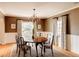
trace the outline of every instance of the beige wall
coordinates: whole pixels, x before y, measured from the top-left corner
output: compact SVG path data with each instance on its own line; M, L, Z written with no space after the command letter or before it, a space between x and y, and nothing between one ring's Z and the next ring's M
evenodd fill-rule
M0 11L0 44L3 40L2 41L4 34L4 16Z
M65 12L54 16L51 18L56 17L57 17L67 14L69 14L69 20L70 24L69 22L70 26L69 24L70 29L70 33L67 34L67 40L66 45L67 43L67 49L77 53L79 53L79 45L78 47L79 43L79 8L75 8L77 9L74 9L70 11ZM53 31L52 30L53 25L50 24L54 23L53 18L52 20L48 19L46 24L48 25L46 27L48 28L45 30L49 31ZM68 31L68 26L67 29Z
M79 8L76 8L76 9L62 13L54 16L51 18L56 17L58 17L62 15L69 14L69 18L70 24L69 22L70 26L69 24L70 29L70 33L69 34L79 35ZM53 31L53 26L54 20L50 18L48 20L47 18L46 25L46 30L49 31Z
M78 35L79 35L79 8L74 10L73 9L70 13L70 17L69 15L70 19L70 22L71 34Z
M4 16L0 11L0 44L3 44L15 42L15 37L16 33L5 33L5 24L4 20Z
M55 20L52 19L54 18L50 18L46 20L46 26L45 24L46 28L46 31L51 32L53 32L53 25Z
M70 15L69 14L70 26L70 34L67 34L67 37L68 41L67 39L68 44L67 42L68 45L66 46L70 47L68 49L74 52L79 53L79 8L78 8L76 9L75 9L71 11L69 11Z

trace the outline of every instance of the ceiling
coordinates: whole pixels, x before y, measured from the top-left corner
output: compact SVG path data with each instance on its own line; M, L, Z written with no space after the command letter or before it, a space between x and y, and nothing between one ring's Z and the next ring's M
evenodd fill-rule
M74 7L79 4L79 3L73 2L0 2L0 10L4 15L11 16L20 16L29 17L33 15L33 10L35 7L36 11L36 15L40 17L48 17L52 16L56 14L64 11Z

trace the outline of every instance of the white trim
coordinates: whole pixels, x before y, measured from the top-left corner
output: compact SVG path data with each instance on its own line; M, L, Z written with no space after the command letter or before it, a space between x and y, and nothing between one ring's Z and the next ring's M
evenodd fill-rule
M77 5L66 10L56 13L53 15L48 18L50 18L56 15L69 11L74 9L79 8L79 4L77 4Z
M79 0L0 0L0 2L78 2Z

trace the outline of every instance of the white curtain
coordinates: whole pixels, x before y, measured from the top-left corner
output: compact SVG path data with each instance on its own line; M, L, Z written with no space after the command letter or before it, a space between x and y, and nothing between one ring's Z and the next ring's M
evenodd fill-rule
M58 45L59 47L64 48L62 47L63 43L62 40L63 42L62 37L62 17L58 17L57 24L57 33Z
M63 31L62 35L64 36L62 36L63 42L63 48L66 49L66 26L67 16L62 16L62 33Z
M60 18L59 16L57 20L57 18L53 19L55 20L54 24L53 28L54 26L54 32L53 30L54 34L54 38L55 36L54 41L54 45L55 45L64 49L66 49L66 24L67 16L61 16Z
M59 21L58 27L59 27L57 32L58 34L58 43L59 41L58 46L64 49L66 49L66 24L67 16L62 16L58 18L58 23Z
M22 26L22 20L17 20L17 32L19 36L22 36L22 28L21 30Z
M53 29L54 41L54 45L57 46L58 45L57 34L57 18L52 19L54 20L53 25Z

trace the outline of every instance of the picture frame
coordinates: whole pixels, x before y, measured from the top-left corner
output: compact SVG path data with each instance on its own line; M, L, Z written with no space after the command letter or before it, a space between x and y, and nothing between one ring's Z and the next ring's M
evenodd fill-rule
M11 24L11 29L16 29L16 24Z

